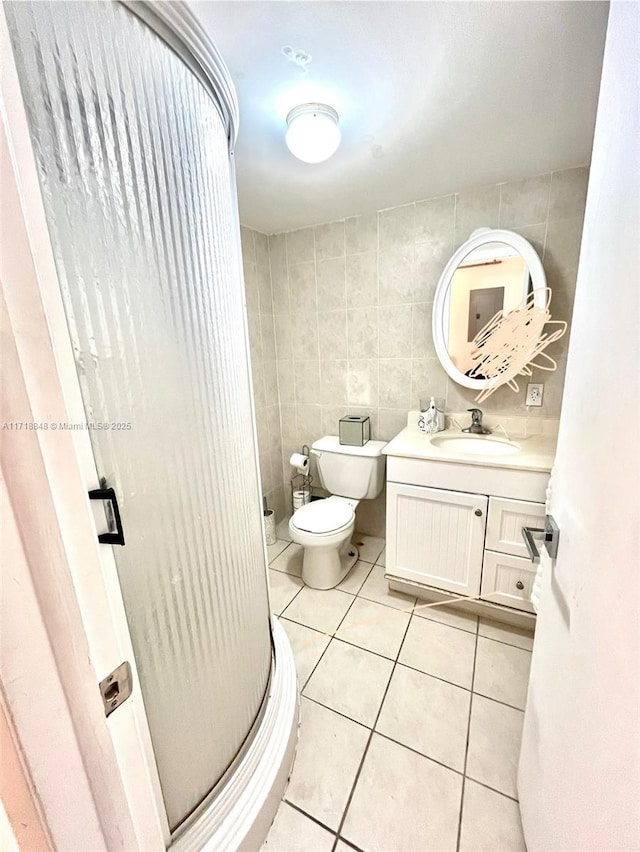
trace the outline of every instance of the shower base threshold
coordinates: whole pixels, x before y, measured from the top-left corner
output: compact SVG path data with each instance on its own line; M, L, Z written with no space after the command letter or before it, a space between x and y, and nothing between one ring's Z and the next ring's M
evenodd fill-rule
M221 792L201 814L169 847L170 852L258 852L266 836L280 804L290 775L297 739L299 716L299 704L295 663L288 637L276 618L272 618L273 658L273 670L265 709L252 741Z

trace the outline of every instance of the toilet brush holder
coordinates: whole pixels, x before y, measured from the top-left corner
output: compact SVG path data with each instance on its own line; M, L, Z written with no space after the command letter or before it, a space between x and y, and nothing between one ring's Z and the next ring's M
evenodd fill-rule
M265 510L263 514L263 519L266 543L268 545L272 545L276 544L276 533L275 516L273 510Z

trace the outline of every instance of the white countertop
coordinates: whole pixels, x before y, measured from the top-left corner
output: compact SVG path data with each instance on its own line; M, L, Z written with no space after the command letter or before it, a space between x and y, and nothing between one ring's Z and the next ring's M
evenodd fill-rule
M458 428L449 428L432 436L421 432L416 425L408 425L385 446L383 453L388 456L401 457L496 468L550 472L554 461L557 436L534 435L509 441L519 448L517 452L506 455L484 455L464 453L454 449L434 446L431 438L453 437L464 436ZM505 440L499 431L492 435L486 436L486 440ZM469 436L477 438L483 436Z

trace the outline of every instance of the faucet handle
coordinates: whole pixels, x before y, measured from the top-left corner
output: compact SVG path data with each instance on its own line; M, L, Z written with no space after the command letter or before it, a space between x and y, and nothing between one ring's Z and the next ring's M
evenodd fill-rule
M467 410L471 413L471 425L465 429L462 429L463 432L474 434L490 434L491 430L487 429L482 425L483 413L481 409L475 408L471 408Z

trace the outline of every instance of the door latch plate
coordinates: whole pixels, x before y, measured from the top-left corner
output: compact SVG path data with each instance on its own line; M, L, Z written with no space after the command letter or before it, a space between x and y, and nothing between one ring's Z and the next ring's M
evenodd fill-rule
M107 717L116 709L131 695L132 689L132 675L130 663L126 661L121 664L99 683L100 692L102 697L105 713Z

